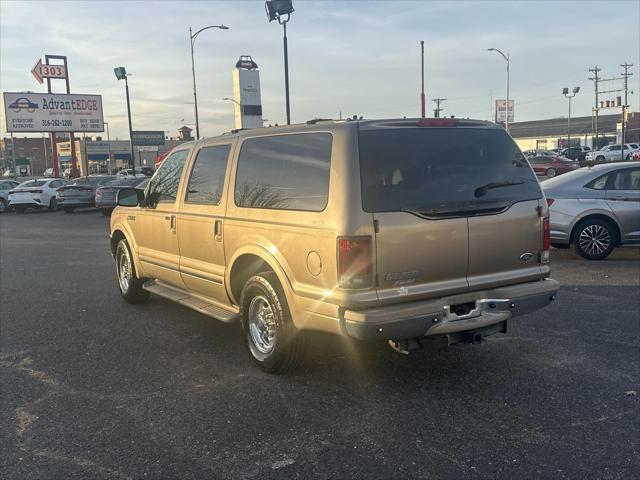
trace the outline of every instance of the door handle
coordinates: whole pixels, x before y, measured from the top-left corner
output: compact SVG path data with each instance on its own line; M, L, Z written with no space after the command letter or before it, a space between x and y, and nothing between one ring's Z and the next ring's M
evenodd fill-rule
M173 234L174 233L176 232L176 217L175 215L171 215L170 220L170 228Z
M214 225L214 239L219 242L222 241L222 220L215 220Z

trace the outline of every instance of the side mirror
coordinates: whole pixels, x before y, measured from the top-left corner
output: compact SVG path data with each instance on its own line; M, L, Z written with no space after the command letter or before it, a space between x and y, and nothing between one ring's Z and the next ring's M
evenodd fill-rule
M134 207L142 204L144 200L144 191L134 188L123 188L118 191L116 197L116 201L118 206L129 207Z

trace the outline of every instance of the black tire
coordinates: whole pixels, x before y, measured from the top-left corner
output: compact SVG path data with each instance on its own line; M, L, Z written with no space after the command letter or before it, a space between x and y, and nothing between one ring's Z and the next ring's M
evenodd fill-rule
M5 199L4 198L0 198L0 213L3 213L7 211L7 203Z
M112 211L112 209L108 209L102 208L104 209L100 209L100 212L103 216L108 217L111 215Z
M605 158L604 156L597 156L595 160L597 162L604 162Z
M48 206L49 211L53 211L57 210L57 201L55 197L52 197L49 204L49 208Z
M62 207L62 209L65 213L69 214L74 212L75 209L72 207Z
M28 207L17 205L19 206L14 206L14 209L16 213L21 214L25 212L27 208Z
M588 260L602 260L609 256L614 249L617 243L617 232L615 227L612 222L599 218L587 218L580 221L575 228L573 238L574 247L577 254Z
M548 168L550 169L547 169L546 174L547 178L551 178L555 177L557 173L556 169L552 168Z
M551 246L557 249L568 249L570 248L570 244L562 244L552 243Z
M244 332L245 343L253 361L259 368L268 373L283 373L295 369L301 361L303 352L303 336L295 329L284 293L275 273L271 272L262 272L250 278L243 288L240 300L242 324Z
M127 303L136 304L143 303L147 301L149 297L150 293L142 288L143 279L138 278L130 249L126 240L123 239L118 242L116 249L116 267L118 286L121 293L124 299Z

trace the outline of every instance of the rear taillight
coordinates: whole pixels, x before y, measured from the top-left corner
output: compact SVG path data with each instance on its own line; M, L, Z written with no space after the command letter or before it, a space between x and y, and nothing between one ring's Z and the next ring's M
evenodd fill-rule
M549 218L544 218L543 221L543 251L547 251L549 250L551 245L550 232L550 227Z
M554 202L555 200L551 198L547 198L546 200L548 208L549 207L551 207L551 206Z
M338 247L338 272L339 286L342 288L353 289L370 287L372 284L372 266L371 237L341 237L337 239Z

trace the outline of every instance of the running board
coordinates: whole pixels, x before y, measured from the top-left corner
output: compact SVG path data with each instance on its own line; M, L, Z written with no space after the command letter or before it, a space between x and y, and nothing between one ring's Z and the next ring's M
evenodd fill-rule
M239 317L239 310L225 309L209 301L205 300L179 288L167 285L155 280L149 280L143 284L143 289L149 292L178 303L194 310L198 312L226 323L230 323L236 321Z

